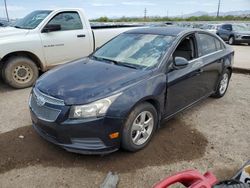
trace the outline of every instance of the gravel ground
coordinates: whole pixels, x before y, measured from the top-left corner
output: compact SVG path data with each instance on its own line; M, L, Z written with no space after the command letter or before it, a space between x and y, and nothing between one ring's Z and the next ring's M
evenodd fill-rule
M235 60L237 60L234 65L234 67L239 68L246 69L250 70L250 60L249 56L250 46L242 44L238 44L240 45L234 45L233 48L235 51Z
M178 115L173 119L167 122L162 122L162 127L155 135L152 141L148 147L141 151L136 153L129 153L121 151L105 156L88 156L73 154L67 152L43 140L32 130L27 103L30 89L20 90L13 90L6 86L0 86L0 174L0 187L98 187L104 179L109 170L118 172L120 178L119 187L150 187L163 178L175 172L187 169L197 169L202 172L209 170L215 173L219 179L230 178L244 162L250 159L250 145L249 140L250 126L250 99L249 95L250 91L250 75L234 74L227 94L221 99L207 99L196 106ZM18 138L21 134L24 138Z

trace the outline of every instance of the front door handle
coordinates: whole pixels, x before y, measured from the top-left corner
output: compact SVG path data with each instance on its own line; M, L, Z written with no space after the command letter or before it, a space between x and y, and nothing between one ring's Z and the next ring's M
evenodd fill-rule
M76 36L79 38L83 38L87 36L84 34L80 34Z
M205 71L203 69L199 69L196 71L196 75L199 75Z

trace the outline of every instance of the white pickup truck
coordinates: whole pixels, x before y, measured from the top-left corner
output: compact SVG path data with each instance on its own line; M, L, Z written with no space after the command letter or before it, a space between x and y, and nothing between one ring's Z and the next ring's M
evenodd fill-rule
M17 88L23 88L31 86L39 76L39 71L43 72L57 65L72 61L73 60L87 56L92 53L95 49L121 33L132 28L131 26L111 27L100 27L92 28L82 9L60 9L56 10L40 10L32 12L22 19L17 22L13 27L1 28L0 31L0 67L3 80L12 87Z

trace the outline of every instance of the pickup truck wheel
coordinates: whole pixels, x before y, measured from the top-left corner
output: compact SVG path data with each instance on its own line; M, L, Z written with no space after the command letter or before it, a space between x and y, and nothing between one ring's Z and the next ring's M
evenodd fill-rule
M229 36L229 41L227 42L231 45L235 44L235 39L232 35L230 38Z
M220 98L224 96L226 92L228 87L231 74L231 73L227 68L223 73L219 81L219 84L216 91L212 96L214 98Z
M26 57L14 57L7 60L7 61L3 68L3 78L5 82L14 88L20 89L32 86L34 82L35 82L39 75L38 68L34 62L30 59Z
M155 108L149 103L143 103L134 108L134 109L130 114L128 117L123 129L122 138L122 148L128 151L130 151L134 152L139 150L143 148L148 144L152 137L155 131L157 125L158 119L157 112Z

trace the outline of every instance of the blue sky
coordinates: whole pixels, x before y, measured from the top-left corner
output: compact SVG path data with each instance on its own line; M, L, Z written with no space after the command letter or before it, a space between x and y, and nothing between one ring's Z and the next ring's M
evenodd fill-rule
M218 0L155 0L42 0L38 1L30 0L7 0L10 18L24 17L28 12L39 9L52 9L62 7L78 7L83 8L87 14L89 18L94 18L102 16L116 17L127 16L143 16L144 8L147 8L149 16L166 16L168 11L168 16L173 16L191 13L193 12L200 11L215 12L217 8ZM250 10L250 0L222 0L221 11L226 12L226 11L243 10ZM5 17L4 6L4 0L0 0L0 17Z

